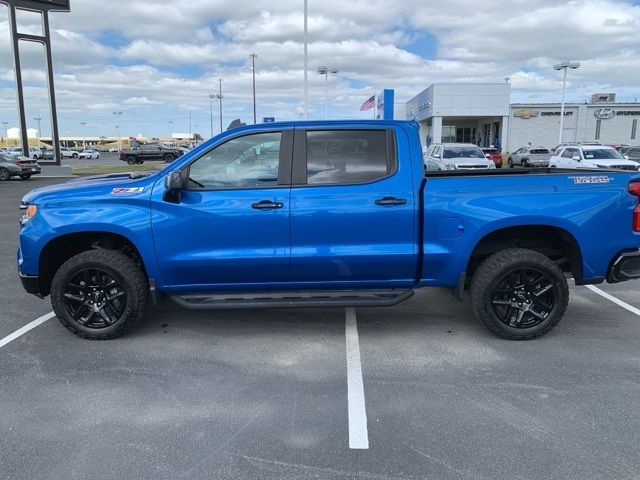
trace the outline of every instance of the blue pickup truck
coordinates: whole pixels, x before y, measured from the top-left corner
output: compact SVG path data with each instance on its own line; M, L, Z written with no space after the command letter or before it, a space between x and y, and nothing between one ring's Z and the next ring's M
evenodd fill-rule
M49 295L56 315L67 329L86 339L109 339L122 334L143 315L148 302L167 297L187 308L390 306L406 300L419 287L447 287L461 301L468 289L473 312L492 332L507 339L528 340L549 332L564 317L569 295L567 277L579 285L640 279L640 173L627 171L539 169L425 172L417 123L398 121L312 121L248 126L224 132L155 173L112 175L81 179L32 191L23 198L18 268L25 291L43 297Z

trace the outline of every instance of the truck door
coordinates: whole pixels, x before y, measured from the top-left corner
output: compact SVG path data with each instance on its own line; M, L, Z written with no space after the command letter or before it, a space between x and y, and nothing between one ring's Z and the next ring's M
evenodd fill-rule
M190 291L224 289L249 289L267 284L272 288L279 282L290 281L290 247L289 202L293 130L272 130L255 133L241 134L215 146L182 168L183 176L189 180L177 199L165 199L163 180L156 182L152 196L152 225L157 258L165 283L175 291Z
M293 184L291 192L291 263L294 282L305 282L310 288L351 287L383 287L412 285L415 279L418 265L416 230L417 215L411 173L411 162L406 147L404 162L399 162L397 144L406 145L407 137L397 138L404 131L383 128L375 129L370 127L361 129L296 129L294 144Z

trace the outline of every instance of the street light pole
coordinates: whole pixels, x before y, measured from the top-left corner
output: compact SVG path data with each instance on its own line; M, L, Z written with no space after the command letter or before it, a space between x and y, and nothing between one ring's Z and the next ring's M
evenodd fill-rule
M214 135L213 130L213 99L216 98L215 94L209 94L210 102L210 123L211 139Z
M308 0L304 0L304 68L304 118L307 119L308 117Z
M79 123L82 125L83 146L83 149L86 149L86 143L85 132L85 128L87 124L87 122L83 122L85 121Z
M250 56L250 57L252 61L252 69L253 91L253 114L254 124L258 123L257 122L256 115L256 94L255 73L255 60L258 56L254 53L253 52Z
M172 139L171 124L172 126L173 122L174 121L170 120L168 122L168 129L169 135L169 139Z
M336 74L340 71L336 68L329 68L326 66L321 66L317 68L317 73L325 76L325 121L328 117L328 77L329 73Z
M119 119L123 112L113 112L113 113L116 118L116 122L117 122L116 126L118 138L117 139L118 147L118 151L122 150L121 149L120 130L120 124Z
M37 139L38 141L38 145L39 147L41 135L41 121L42 119L39 114L35 117L34 116L34 120L37 121L38 127L38 135Z
M222 89L222 83L223 79L219 77L218 81L219 85L219 92L220 93L216 94L216 97L219 101L220 133L222 133L223 129L223 108L222 104L223 100Z
M564 70L563 75L563 83L561 100L560 123L559 140L558 144L563 143L564 110L565 112L565 93L566 89L567 73L568 69L576 69L580 67L580 63L571 61L564 61L559 64L553 66L554 70L558 71L560 70Z
M8 146L8 132L7 127L9 123L8 121L4 121L0 122L4 127L4 138L5 146Z

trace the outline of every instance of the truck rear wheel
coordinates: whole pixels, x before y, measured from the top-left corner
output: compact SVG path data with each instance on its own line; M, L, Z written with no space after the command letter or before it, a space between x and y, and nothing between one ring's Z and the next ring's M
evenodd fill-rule
M165 163L169 163L173 162L175 158L173 154L166 154L164 157L164 159Z
M80 253L65 262L55 274L51 287L51 300L53 309L61 323L70 331L80 337L94 340L115 338L123 334L138 320L143 316L149 293L148 283L144 274L138 265L129 257L119 251L96 249Z
M550 331L560 322L567 308L569 296L567 281L559 267L543 254L527 249L512 248L496 253L485 260L476 271L471 281L471 299L474 315L493 333L503 338L513 340L529 340L544 335Z

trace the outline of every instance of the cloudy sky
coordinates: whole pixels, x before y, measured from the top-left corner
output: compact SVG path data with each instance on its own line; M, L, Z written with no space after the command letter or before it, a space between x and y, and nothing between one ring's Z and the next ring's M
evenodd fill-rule
M508 76L512 84L512 101L559 101L562 75L551 66L563 58L581 61L583 67L570 73L567 100L582 101L592 92L616 92L619 100L633 101L640 93L640 0L537 0L430 1L420 0L309 0L309 87L311 119L324 117L324 79L314 72L318 64L338 68L341 72L329 78L329 116L335 118L369 117L372 113L357 111L362 101L383 88L395 88L398 101L406 101L433 82L501 82ZM230 1L226 0L71 0L72 12L51 14L56 89L61 133L80 134L84 120L87 135L115 135L113 111L122 111L122 135L166 135L170 132L189 132L189 115L193 131L210 136L210 93L217 93L217 78L223 78L224 127L234 118L252 122L251 70L249 53L256 53L258 117L273 116L282 121L301 117L303 96L303 0ZM22 45L29 127L35 127L34 115L48 116L42 52L36 45ZM0 120L16 126L17 115L6 6L0 4ZM34 32L33 17L20 18L22 32ZM214 133L218 131L217 104L214 104ZM47 121L42 121L43 136L51 132Z

